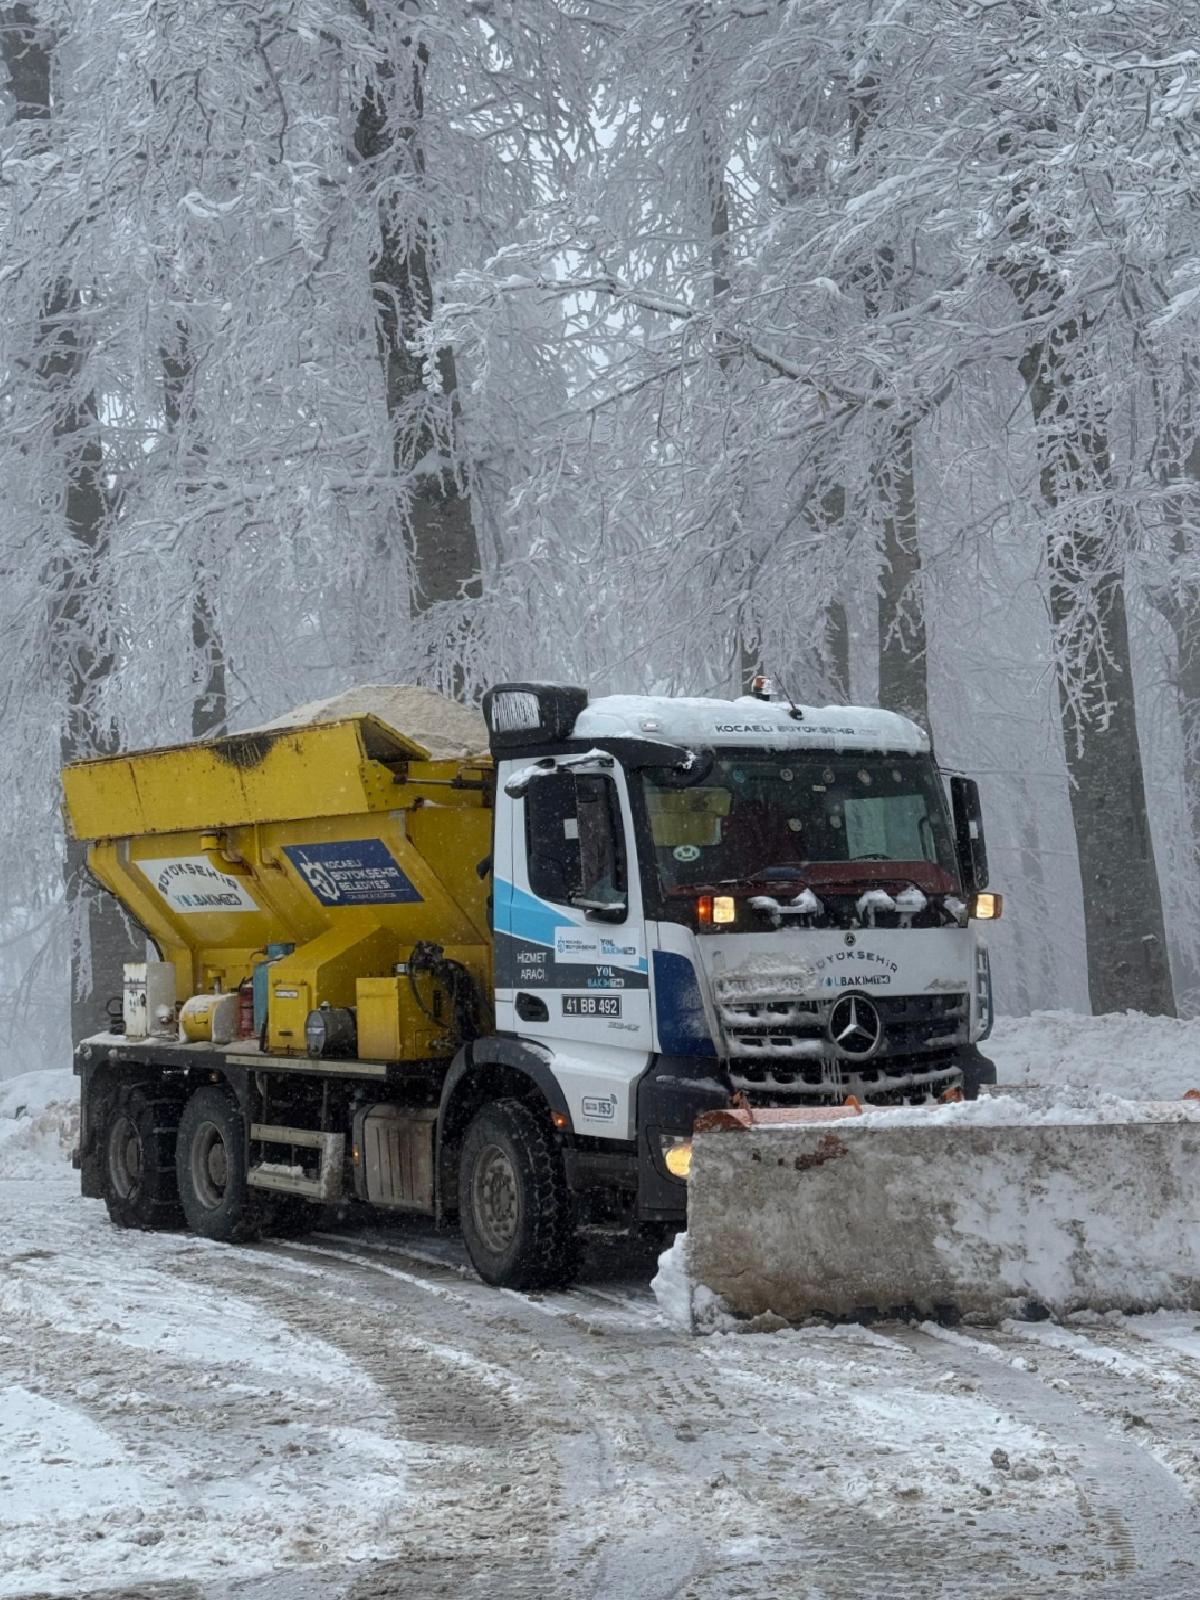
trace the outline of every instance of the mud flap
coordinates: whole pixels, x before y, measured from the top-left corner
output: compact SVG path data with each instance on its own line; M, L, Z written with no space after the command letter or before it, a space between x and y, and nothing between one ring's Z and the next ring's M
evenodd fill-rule
M957 1316L990 1323L1011 1315L1066 1315L1077 1310L1200 1309L1200 1109L1195 1106L1145 1107L1146 1114L1171 1120L1034 1123L981 1121L932 1113L928 1127L906 1121L888 1128L883 1113L797 1125L729 1126L696 1133L688 1198L688 1264L691 1280L716 1294L735 1317L778 1316L795 1323L816 1314L848 1319L876 1315Z

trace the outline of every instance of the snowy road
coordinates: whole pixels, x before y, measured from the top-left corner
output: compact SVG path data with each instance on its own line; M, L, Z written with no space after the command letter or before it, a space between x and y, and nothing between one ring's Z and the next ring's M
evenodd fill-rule
M1192 1596L1200 1586L1200 1318L1173 1315L1065 1328L1036 1323L971 1334L895 1326L692 1339L663 1325L647 1288L651 1261L599 1262L575 1292L535 1297L487 1290L470 1275L454 1243L411 1228L371 1228L243 1248L113 1231L100 1205L79 1200L69 1176L43 1181L0 1180L0 1597L44 1595L375 1600L443 1596L814 1596Z

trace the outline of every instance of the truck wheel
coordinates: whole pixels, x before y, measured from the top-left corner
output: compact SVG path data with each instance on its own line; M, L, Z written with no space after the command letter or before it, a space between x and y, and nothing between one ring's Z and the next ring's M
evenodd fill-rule
M489 1284L523 1290L565 1285L573 1279L580 1263L574 1211L559 1150L548 1126L519 1100L505 1099L482 1107L466 1130L459 1167L459 1203L460 1223L470 1258L481 1278Z
M142 1089L121 1086L104 1125L101 1185L111 1222L123 1228L155 1229L177 1227L184 1221L176 1180L175 1150L180 1114L179 1101L153 1096Z
M186 1104L179 1125L176 1147L176 1163L179 1194L189 1228L207 1238L228 1242L248 1239L257 1235L260 1217L246 1180L246 1142L244 1121L235 1103L225 1091L215 1086L198 1089Z

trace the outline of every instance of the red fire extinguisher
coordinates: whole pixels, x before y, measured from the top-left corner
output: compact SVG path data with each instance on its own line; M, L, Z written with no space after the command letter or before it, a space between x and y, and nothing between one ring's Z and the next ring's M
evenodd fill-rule
M242 981L238 990L238 1037L249 1038L254 1035L254 1007L253 980L248 978Z

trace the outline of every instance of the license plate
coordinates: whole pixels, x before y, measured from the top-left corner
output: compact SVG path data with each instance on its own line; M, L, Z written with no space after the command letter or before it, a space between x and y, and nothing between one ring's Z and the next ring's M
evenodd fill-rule
M562 1012L564 1016L588 1017L592 1016L621 1018L622 1012L621 997L608 995L563 995L562 1000Z

